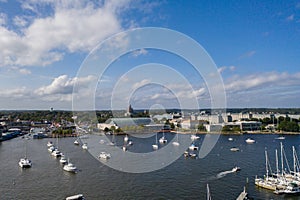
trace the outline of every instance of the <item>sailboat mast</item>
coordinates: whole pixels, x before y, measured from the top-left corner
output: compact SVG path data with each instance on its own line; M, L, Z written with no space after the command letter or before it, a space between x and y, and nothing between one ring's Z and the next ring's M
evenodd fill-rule
M284 170L283 159L283 147L282 142L280 142L281 152L281 169L282 171L281 172L283 177Z
M275 149L276 159L276 174L277 176L279 172L278 159L278 154L277 149Z
M293 156L293 161L294 175L296 172L296 161L295 148L296 147L292 146Z
M269 170L268 172L268 161L267 152L265 149L265 160L266 158L265 163L266 167L265 165L266 169L266 175L268 179Z

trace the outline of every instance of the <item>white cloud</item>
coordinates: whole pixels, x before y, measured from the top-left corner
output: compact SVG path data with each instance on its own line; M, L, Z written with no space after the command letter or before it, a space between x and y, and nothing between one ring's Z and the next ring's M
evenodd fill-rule
M249 58L255 55L256 53L256 51L254 50L250 51L249 51L243 54L238 58L241 59Z
M137 83L133 84L132 89L135 90L139 88L149 84L150 82L151 84L151 80L147 79L143 79L142 81L136 82Z
M26 17L16 16L15 16L13 20L14 24L19 27L25 27L28 23L28 21L24 18Z
M240 91L258 88L263 87L287 86L297 85L298 87L300 83L300 73L290 74L289 74L285 72L281 73L275 72L265 72L265 73L249 75L244 77L238 76L233 77L227 81L225 85L225 89L229 92Z
M0 90L0 94L2 98L8 98L12 99L19 98L24 98L25 96L29 96L30 94L29 90L25 87L19 87L21 88L9 89L4 89Z
M78 77L72 78L70 78L66 75L61 75L53 80L53 81L50 85L44 86L41 87L35 90L34 93L40 96L47 95L57 95L55 94L62 95L70 95L74 92L78 92L80 89L88 87L90 83L96 79L96 77L92 76L83 77L77 78ZM73 91L73 87L75 83L78 89L78 91Z
M221 73L227 70L233 71L237 68L234 66L223 66L219 68L218 67L218 72Z
M144 48L140 49L139 49L132 52L131 54L133 57L137 57L141 55L145 55L149 52L145 49Z
M87 1L43 1L41 2L32 0L22 3L23 9L29 9L38 12L38 8L43 4L52 5L53 9L53 14L49 13L48 16L43 16L32 20L26 28L20 29L21 33L15 32L5 27L0 27L0 57L0 65L5 66L13 65L24 66L45 66L62 59L64 55L63 51L67 50L68 52L89 51L102 40L111 35L122 30L122 19L120 19L118 13L130 3L127 1L105 1L104 4L99 6ZM14 18L14 24L21 26L25 26L27 22L22 15Z

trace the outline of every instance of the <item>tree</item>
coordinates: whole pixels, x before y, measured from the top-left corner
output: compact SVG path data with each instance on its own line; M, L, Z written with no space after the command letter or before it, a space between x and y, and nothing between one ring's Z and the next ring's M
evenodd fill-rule
M201 131L206 131L206 127L202 124L199 124L198 126L198 130Z

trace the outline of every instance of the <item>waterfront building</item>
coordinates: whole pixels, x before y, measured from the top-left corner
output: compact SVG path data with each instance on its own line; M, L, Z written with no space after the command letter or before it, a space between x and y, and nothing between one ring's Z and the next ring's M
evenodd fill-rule
M121 128L131 127L138 126L144 126L152 124L153 125L154 123L152 119L150 118L110 118L104 123L98 123L97 127L101 130L105 130L103 129L108 128L110 129L113 125L116 129Z

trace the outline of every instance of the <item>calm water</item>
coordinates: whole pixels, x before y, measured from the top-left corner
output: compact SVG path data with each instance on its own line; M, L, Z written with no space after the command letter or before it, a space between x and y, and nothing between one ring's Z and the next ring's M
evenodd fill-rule
M286 140L275 140L276 135L243 135L241 136L231 136L235 141L228 141L228 136L221 136L216 145L207 157L203 159L187 159L182 156L175 162L163 169L148 173L140 174L125 173L114 170L99 162L86 151L80 147L73 144L75 138L64 138L59 140L59 146L62 152L67 155L80 170L76 175L64 171L58 159L54 158L48 153L46 144L49 139L35 140L26 140L18 138L0 143L0 199L48 199L57 199L61 200L71 195L81 193L89 200L106 199L206 199L206 184L209 183L213 200L224 199L235 199L243 189L244 184L250 196L255 199L300 199L300 196L287 197L275 195L270 191L255 187L254 182L255 175L262 176L265 172L265 164L264 149L268 149L269 159L275 171L275 149L280 149L280 141L284 144L285 151L292 167L292 144L296 147L299 156L300 154L300 136L296 135L286 136ZM24 154L24 142L27 141L28 157L34 162L31 169L20 169L17 162ZM148 151L153 143L153 138L148 139L133 139L134 144L131 150L135 151L147 146L143 151ZM236 165L242 168L239 173L225 173ZM244 143L248 137L255 139L256 143L251 145ZM121 145L124 137L118 135L115 139L117 144ZM230 147L240 147L240 152L231 152ZM200 135L199 144L204 136ZM219 172L225 172L222 176ZM171 133L167 137L172 137Z

